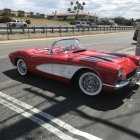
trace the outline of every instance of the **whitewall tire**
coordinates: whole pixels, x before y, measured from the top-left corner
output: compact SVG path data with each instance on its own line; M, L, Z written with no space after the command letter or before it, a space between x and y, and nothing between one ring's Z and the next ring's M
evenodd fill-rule
M27 66L24 60L22 59L18 59L17 64L17 69L20 75L25 76L29 73L28 72Z
M84 71L86 72L82 72L79 76L78 81L78 85L81 91L85 94L90 96L94 96L99 94L102 90L102 82L99 76L96 74L90 71Z

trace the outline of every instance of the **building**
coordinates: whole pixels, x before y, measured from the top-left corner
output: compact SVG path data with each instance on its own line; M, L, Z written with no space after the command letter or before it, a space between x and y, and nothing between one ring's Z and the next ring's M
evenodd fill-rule
M59 13L55 12L46 16L48 17L46 18L51 19L57 19L60 20L58 19L62 20L71 19L69 18L74 19L76 19L77 13ZM98 17L97 18L96 14L88 13L79 13L78 16L78 20L87 20L87 21L92 19L92 20L96 22L96 21Z

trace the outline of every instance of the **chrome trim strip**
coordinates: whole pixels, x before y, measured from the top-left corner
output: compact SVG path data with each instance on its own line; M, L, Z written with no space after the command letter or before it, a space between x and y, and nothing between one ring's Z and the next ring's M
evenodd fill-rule
M119 84L113 85L107 84L103 84L103 86L105 86L110 87L116 89L122 88L128 85L129 85L129 81L124 81L126 82L123 82Z
M130 84L132 84L132 82L130 80L135 77L138 76L140 77L140 71L136 73L131 79L124 81L120 82L119 84L113 85L107 84L103 84L103 86L112 87L110 88L118 89L122 88Z

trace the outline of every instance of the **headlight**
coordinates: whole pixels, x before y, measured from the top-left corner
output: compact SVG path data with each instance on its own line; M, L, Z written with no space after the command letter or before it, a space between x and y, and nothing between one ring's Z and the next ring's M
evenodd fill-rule
M118 76L119 78L122 74L123 76L124 70L125 69L120 69L122 70L119 70Z

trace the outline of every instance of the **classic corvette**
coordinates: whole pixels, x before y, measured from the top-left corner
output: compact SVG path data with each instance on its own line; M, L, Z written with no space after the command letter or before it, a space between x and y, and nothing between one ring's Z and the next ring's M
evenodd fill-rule
M87 95L93 96L99 94L104 89L108 91L110 90L114 90L133 85L139 80L140 74L139 68L140 64L140 57L132 55L115 53L93 50L88 50L81 44L79 40L74 38L64 39L56 41L50 46L42 48L36 48L16 51L9 54L9 57L13 65L15 65L20 75L25 76L29 73L33 73L37 74L41 76L47 76L47 77L66 82L74 81L78 86L81 91Z

